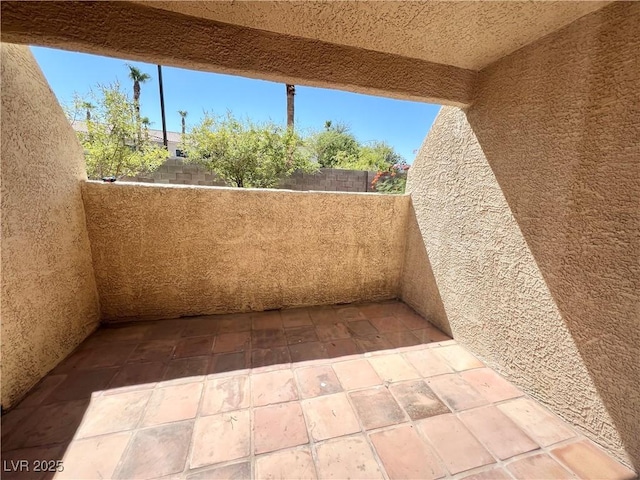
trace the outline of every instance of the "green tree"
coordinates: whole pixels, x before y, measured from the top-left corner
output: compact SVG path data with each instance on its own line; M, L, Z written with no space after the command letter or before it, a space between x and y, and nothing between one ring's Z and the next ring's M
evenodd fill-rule
M183 137L183 148L190 162L199 164L220 177L231 186L267 188L277 186L279 181L299 169L309 172L315 171L315 165L309 160L309 156L303 147L301 138L290 129L277 126L272 123L257 124L250 121L240 121L230 113L223 117L206 116Z
M349 163L357 161L360 146L354 135L350 133L349 128L343 124L336 124L335 127L331 121L325 122L325 130L312 135L307 142L313 158L320 167L329 168L333 168L339 163Z
M186 131L186 118L188 114L188 112L183 110L179 110L178 112L181 118L181 131L183 136L185 135Z
M79 139L84 148L88 178L97 179L112 175L117 178L151 172L158 168L168 158L168 151L149 140L148 134L141 138L139 134L140 126L143 122L139 119L135 105L117 82L110 85L98 85L97 89L90 94L90 102L93 106L91 115L86 122L86 132L78 132ZM72 122L78 113L84 111L88 100L77 97L75 103L75 113L71 116ZM148 119L145 119L145 128L148 128Z
M335 167L339 168L357 170L378 171L386 170L393 165L404 162L404 158L395 151L393 147L384 142L374 142L369 145L361 145L359 149L358 154L355 158L347 158L338 162Z
M133 82L133 100L135 107L136 112L139 117L140 114L140 104L141 84L145 83L151 79L151 75L144 73L138 68L128 64L127 66L129 69L129 77Z

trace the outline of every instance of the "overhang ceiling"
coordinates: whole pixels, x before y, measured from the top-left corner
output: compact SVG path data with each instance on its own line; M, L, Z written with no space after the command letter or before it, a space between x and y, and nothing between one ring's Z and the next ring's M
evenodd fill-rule
M278 33L394 54L472 70L479 70L508 54L611 2L579 1L450 1L446 2L434 1L250 1L219 0L215 1L139 1L146 6L181 13L186 15Z

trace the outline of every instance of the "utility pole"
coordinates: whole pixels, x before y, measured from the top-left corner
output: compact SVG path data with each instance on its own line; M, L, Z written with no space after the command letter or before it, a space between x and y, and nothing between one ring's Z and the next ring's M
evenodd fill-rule
M162 125L163 133L163 139L164 147L168 148L167 132L165 114L164 96L163 91L163 87L162 72L161 65L157 65L158 69L159 89L160 100L161 112Z

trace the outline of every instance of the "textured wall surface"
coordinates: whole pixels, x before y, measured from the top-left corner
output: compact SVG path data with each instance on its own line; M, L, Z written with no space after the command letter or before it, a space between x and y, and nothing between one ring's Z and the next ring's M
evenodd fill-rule
M475 105L466 113L454 108L443 108L409 174L409 189L425 245L454 337L603 446L638 469L640 458L640 141L640 3L613 4L498 62L482 74Z
M307 0L298 2L259 0L249 1L219 0L214 3L193 1L153 1L138 2L151 7L165 9L190 15L253 28L384 52L464 68L478 70L525 45L570 23L574 20L605 5L610 2L560 2L556 1L534 2L455 2L341 1Z
M160 317L272 309L280 307L335 303L396 297L398 293L409 201L408 196L332 193L303 193L283 191L131 184L104 184L88 182L83 193L103 318L108 319L137 316Z
M10 406L84 339L99 323L99 308L81 193L81 183L86 177L83 154L72 129L27 47L2 43L1 52L2 67L1 130L2 147L1 202L2 224L1 259L2 267L2 405L6 408Z
M233 25L124 2L40 2L4 1L0 4L1 41L46 46L178 67L238 75L284 83L338 89L410 100L442 102L453 105L467 105L471 100L475 71L403 56Z

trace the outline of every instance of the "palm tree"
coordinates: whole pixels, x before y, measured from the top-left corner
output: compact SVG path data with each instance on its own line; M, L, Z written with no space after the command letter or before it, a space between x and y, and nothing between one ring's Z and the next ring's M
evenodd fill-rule
M82 107L86 109L86 120L88 123L91 119L91 111L94 107L94 105L92 103L88 102L83 102L82 105Z
M295 85L287 84L286 83L287 103L287 127L293 130L294 126L294 107Z
M141 83L145 83L151 79L150 75L147 74L140 71L138 68L128 64L129 72L129 77L133 82L133 99L135 106L137 115L140 116L140 105L139 103L141 87Z
M149 127L151 123L149 118L147 117L142 117L141 119L141 123L144 129L146 141L147 140L149 139Z
M179 110L178 112L181 117L181 125L182 135L184 136L186 132L186 124L185 120L188 114L188 112L187 111Z

